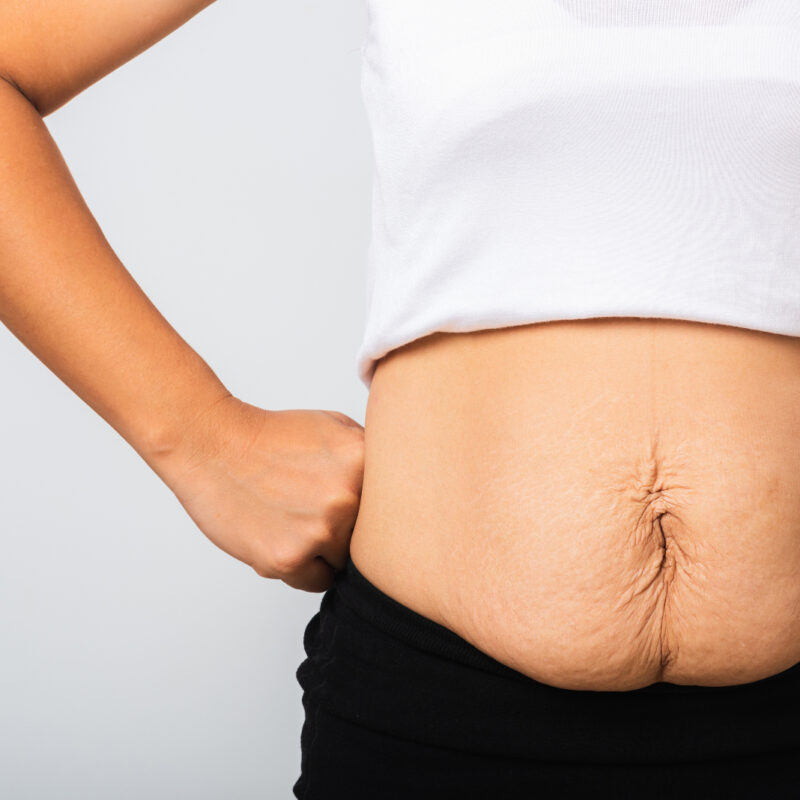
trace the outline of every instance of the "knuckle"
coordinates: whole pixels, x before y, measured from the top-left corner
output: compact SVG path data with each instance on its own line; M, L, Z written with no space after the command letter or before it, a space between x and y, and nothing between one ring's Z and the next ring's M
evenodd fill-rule
M353 457L349 463L350 464L351 474L356 477L359 481L363 478L365 463L365 459L363 450L358 453L358 456Z
M364 435L362 431L355 429L348 429L346 434L340 437L336 444L336 448L350 456L356 457L362 453L365 445Z
M282 546L273 551L272 558L272 569L281 576L291 575L301 567L304 561L304 554L294 547Z
M309 525L308 536L313 543L318 544L327 542L332 536L332 531L330 525L323 519L316 519Z
M363 433L360 434L349 439L347 445L347 450L351 453L353 457L359 459L363 458L363 454L365 449L365 441Z
M358 498L357 494L350 488L343 486L337 488L329 493L326 504L326 508L335 515L340 512L349 510L357 504Z
M266 578L272 578L276 577L275 571L271 565L262 561L256 561L250 564L251 567L259 577Z

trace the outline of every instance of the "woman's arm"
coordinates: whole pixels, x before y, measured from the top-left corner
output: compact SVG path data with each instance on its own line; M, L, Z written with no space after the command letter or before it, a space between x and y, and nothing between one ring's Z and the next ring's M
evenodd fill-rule
M29 101L42 117L60 107L90 85L148 48L211 4L214 0L0 0L0 76L17 88Z
M118 259L86 205L46 125L32 104L11 85L0 79L0 319L22 343L121 434L148 461L172 446L189 419L229 393L211 369L163 318Z
M295 588L321 592L332 583L334 568L344 567L360 497L364 457L364 429L341 412L306 410L266 411L235 398L203 360L164 319L118 259L84 201L42 117L95 80L167 33L209 2L130 0L99 3L94 0L0 0L0 133L0 318L18 339L123 436L167 484L204 534L218 547L251 566L260 576L280 579Z
M42 117L121 64L134 57L213 1L209 0L0 0L0 95L0 319L42 361L146 457L170 445L187 418L228 393L214 373L161 316L117 258L86 205Z

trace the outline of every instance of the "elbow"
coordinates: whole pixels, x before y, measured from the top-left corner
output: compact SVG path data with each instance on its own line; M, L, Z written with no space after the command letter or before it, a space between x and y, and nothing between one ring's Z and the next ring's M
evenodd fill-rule
M58 97L55 92L36 92L22 80L17 77L0 62L0 78L18 92L37 112L41 117L45 117L66 103L71 97Z
M0 79L4 81L19 93L24 99L28 101L41 116L46 116L39 104L31 95L22 88L7 71L0 69Z

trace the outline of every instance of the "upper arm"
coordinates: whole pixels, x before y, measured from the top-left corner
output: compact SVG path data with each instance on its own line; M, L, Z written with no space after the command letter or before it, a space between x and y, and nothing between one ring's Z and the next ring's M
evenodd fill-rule
M215 0L0 0L0 75L24 94L42 116L51 113L93 83L153 45Z

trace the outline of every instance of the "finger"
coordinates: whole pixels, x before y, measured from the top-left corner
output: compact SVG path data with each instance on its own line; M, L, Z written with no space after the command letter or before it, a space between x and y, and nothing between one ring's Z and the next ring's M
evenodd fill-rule
M350 542L358 512L351 509L342 511L338 519L333 521L330 537L324 542L320 544L314 552L322 557L337 570L341 570L345 567L350 546Z
M363 429L363 426L355 420L342 412L334 410L326 412L348 427L353 427Z
M350 540L352 533L352 526L349 531L345 531L333 536L326 542L318 546L315 553L335 569L340 570L344 569L349 551Z
M293 588L311 592L323 592L333 584L334 578L334 568L322 558L318 556L312 559L303 567L294 572L291 576L282 578L283 582Z

